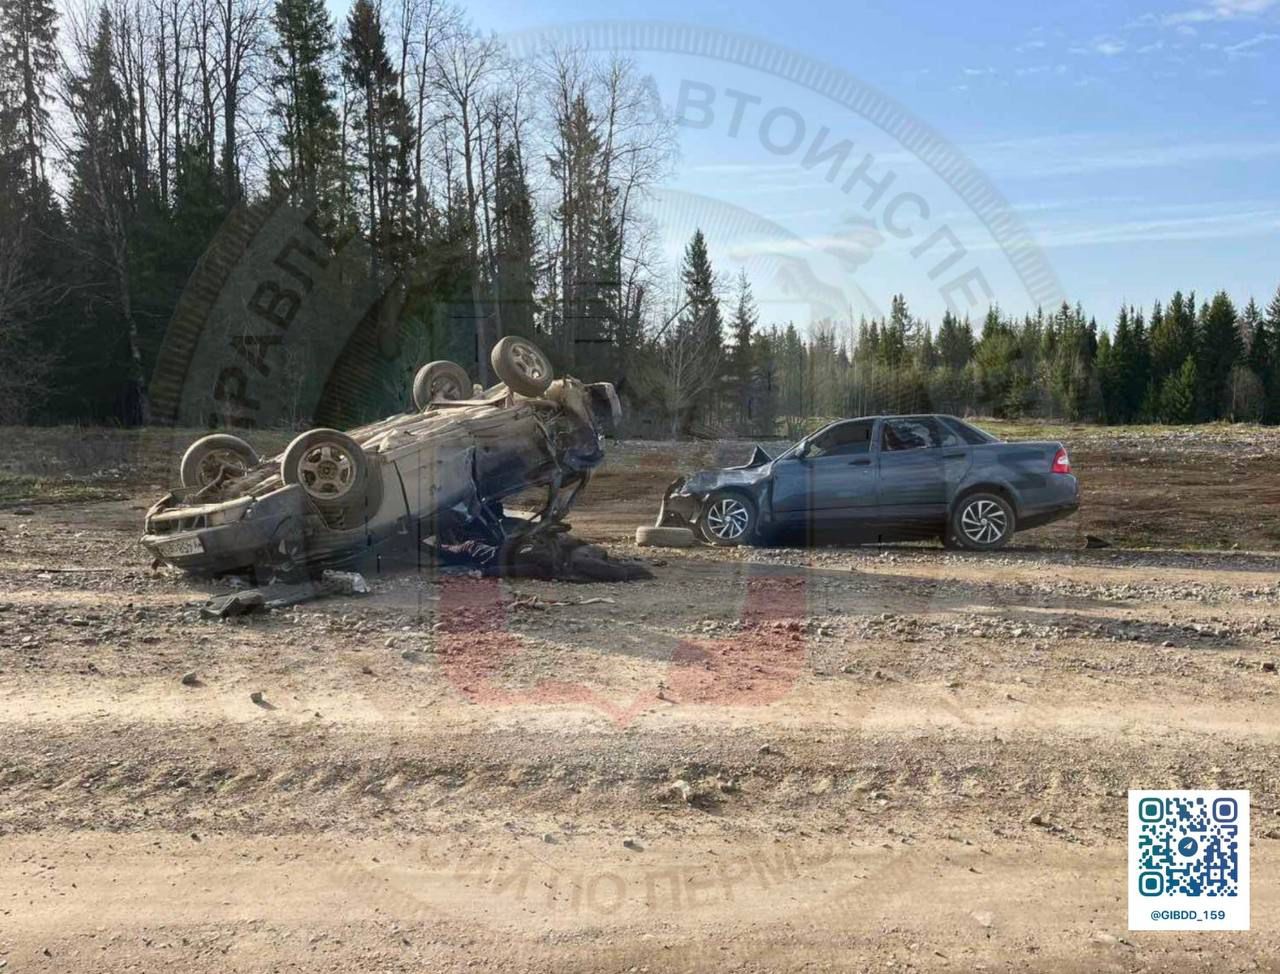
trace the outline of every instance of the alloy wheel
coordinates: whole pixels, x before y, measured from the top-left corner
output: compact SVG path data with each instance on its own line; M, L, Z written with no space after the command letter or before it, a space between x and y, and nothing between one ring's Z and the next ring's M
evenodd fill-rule
M322 500L337 500L346 495L352 488L356 465L352 457L338 444L318 444L304 456L298 466L307 494Z
M744 502L732 498L721 498L708 509L706 516L706 524L709 531L717 538L723 541L735 541L743 536L750 522L751 514Z
M1005 510L995 501L980 499L971 503L963 510L960 520L961 530L969 541L982 545L988 545L999 541L1008 529L1008 518Z

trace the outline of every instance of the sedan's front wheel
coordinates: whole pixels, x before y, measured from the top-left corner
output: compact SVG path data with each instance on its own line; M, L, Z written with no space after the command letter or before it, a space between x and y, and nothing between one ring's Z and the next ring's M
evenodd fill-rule
M750 542L755 534L757 516L755 506L751 501L739 494L721 491L713 493L705 503L699 525L703 537L713 545L732 546Z
M1006 545L1014 533L1015 517L1012 508L1004 498L994 493L976 493L963 498L953 512L950 527L951 535L962 547L974 550L995 550Z

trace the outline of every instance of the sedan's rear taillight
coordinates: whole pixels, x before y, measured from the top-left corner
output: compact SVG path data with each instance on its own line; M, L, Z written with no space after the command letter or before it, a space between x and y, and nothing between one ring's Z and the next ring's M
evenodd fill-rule
M1071 466L1066 448L1060 448L1055 455L1051 469L1051 472L1057 474L1067 474L1071 473Z

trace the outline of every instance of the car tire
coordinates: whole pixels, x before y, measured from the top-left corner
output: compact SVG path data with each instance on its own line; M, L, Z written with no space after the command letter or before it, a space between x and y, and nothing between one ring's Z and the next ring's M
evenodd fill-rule
M261 461L257 453L245 440L230 434L211 434L196 440L185 452L180 463L180 482L185 489L204 489L224 474L228 482L240 479Z
M950 522L950 535L961 547L971 550L989 551L1004 547L1012 537L1016 528L1014 511L1006 499L997 494L988 492L977 492L963 497L953 510Z
M290 443L282 456L280 475L285 484L300 485L310 500L324 513L343 515L343 526L348 526L349 515L372 514L376 499L371 480L370 461L363 449L351 436L336 430L319 428L301 434Z
M512 392L529 397L540 397L551 384L553 377L552 367L546 355L532 342L518 336L508 336L497 343L491 352L490 361L497 376Z
M665 527L643 526L636 529L636 545L643 546L677 548L691 547L695 541L695 535L691 529L682 527Z
M412 393L415 406L420 410L425 410L434 400L454 401L468 399L473 393L473 385L467 371L459 364L445 360L430 362L418 370L415 376Z
M699 521L699 529L704 539L713 545L722 546L735 546L754 540L757 518L756 508L753 502L741 494L729 491L715 491L704 503Z

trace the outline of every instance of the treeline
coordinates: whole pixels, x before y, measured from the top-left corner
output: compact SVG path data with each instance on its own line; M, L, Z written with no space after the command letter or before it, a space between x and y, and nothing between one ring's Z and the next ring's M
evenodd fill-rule
M791 434L812 425L811 418L930 411L1009 418L1032 417L1117 424L1139 422L1182 424L1220 420L1280 423L1280 289L1263 312L1252 299L1239 311L1225 292L1198 303L1195 293L1176 292L1167 304L1157 301L1149 311L1123 306L1109 332L1076 305L1014 319L992 306L978 327L947 312L936 326L913 315L904 296L894 296L888 317L857 322L824 320L802 333L794 324L762 326L745 275L722 298L700 232L686 248L683 269L685 315L660 343L660 359L666 371L664 406L676 429L711 434L730 431ZM721 302L729 308L722 342Z
M335 21L323 0L107 0L60 16L53 0L0 1L0 422L149 422L148 380L178 297L227 215L243 203L272 198L315 212L336 247L358 238L367 244L369 270L421 361L458 352L479 382L489 382L487 350L506 333L534 336L564 372L618 383L636 433L784 433L816 416L924 410L1106 421L1280 420L1280 295L1262 313L1253 302L1238 311L1223 293L1203 302L1180 294L1148 311L1125 307L1109 330L1070 306L1014 320L995 307L977 324L948 315L935 325L915 317L900 295L883 321L761 322L748 279L716 271L701 231L689 241L681 266L666 272L658 259L658 231L644 217L646 194L674 164L674 133L653 89L626 60L561 51L521 63L442 0L357 0ZM462 326L465 340L440 332Z

